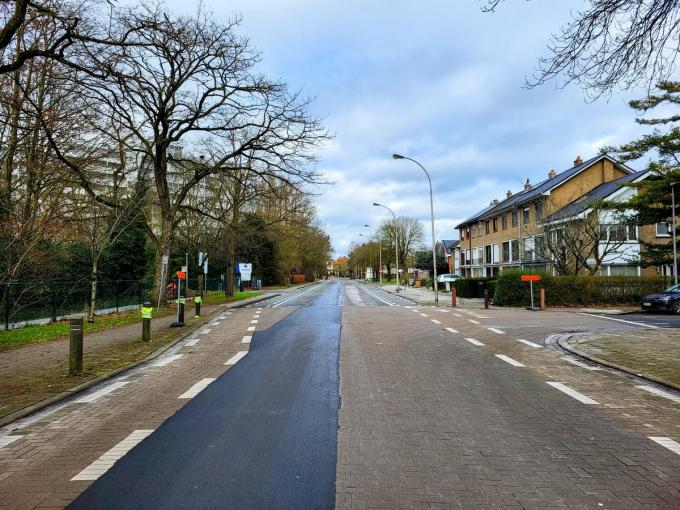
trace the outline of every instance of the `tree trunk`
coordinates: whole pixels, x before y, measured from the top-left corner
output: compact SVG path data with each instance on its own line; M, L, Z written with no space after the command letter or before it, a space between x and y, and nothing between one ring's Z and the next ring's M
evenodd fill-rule
M93 257L92 260L91 272L90 295L88 315L88 323L92 324L94 322L96 306L96 297L98 272L98 263L97 259Z
M155 259L155 264L154 287L152 290L152 304L157 305L165 292L169 274L169 263L166 271L163 270L163 257L166 256L169 258L172 241L172 225L173 223L171 219L166 219L162 225L156 248Z

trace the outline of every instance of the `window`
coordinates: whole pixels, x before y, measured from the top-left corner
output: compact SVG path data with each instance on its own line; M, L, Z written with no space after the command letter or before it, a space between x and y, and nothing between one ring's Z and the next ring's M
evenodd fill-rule
M493 226L493 232L498 232L498 227L497 218L493 218L492 222Z
M639 276L638 266L634 265L613 264L611 265L605 265L600 268L600 275L605 276Z
M517 227L518 223L518 214L517 210L513 210L512 213L512 225L513 227Z
M535 246L533 238L525 238L524 241L523 260L529 262L534 260L534 246Z
M659 237L669 237L671 234L670 224L667 222L661 222L656 224L656 236Z
M519 253L519 241L514 239L511 243L511 249L512 261L519 261L520 258Z
M608 237L610 242L624 242L627 240L628 230L626 225L615 224L608 226L608 231L609 235Z
M627 226L628 234L628 240L636 240L638 239L637 234L637 227L634 225L629 225Z
M485 223L485 233L488 234L490 233L490 223L491 222L487 221Z
M540 201L535 203L535 216L537 221L541 220L542 218L542 201L541 203Z
M523 222L524 224L528 224L530 220L530 217L529 208L524 208L523 211Z
M508 221L507 214L503 214L502 217L502 228L503 230L507 230L508 226Z
M491 245L487 245L486 247L485 245L485 263L488 263L486 264L492 263L492 247Z
M543 235L539 235L534 238L535 242L535 248L534 246L536 260L543 260L545 257L545 244Z
M507 263L510 262L510 242L503 242L502 247L502 259L503 263Z

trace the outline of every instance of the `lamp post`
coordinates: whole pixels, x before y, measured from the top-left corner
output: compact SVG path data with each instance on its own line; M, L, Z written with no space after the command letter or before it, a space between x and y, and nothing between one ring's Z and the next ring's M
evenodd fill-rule
M434 277L433 282L433 286L435 299L435 303L438 303L438 288L437 277L436 254L436 247L434 223L433 196L431 179L429 174L425 168L417 161L409 157L393 153L392 158L396 160L406 159L412 162L419 166L423 170L427 177L429 183L431 218L432 251L433 265L433 273Z
M677 285L678 283L678 276L677 271L678 267L677 260L677 252L676 229L676 223L675 200L675 195L674 186L679 183L674 181L670 183L671 188L672 208L672 223L671 227L672 231L673 255L673 266L674 284Z
M371 281L374 281L373 267L372 264L372 245L369 245L369 252L371 271ZM371 227L370 225L366 224L363 226L370 229ZM372 242L372 240L369 240L369 242Z
M372 260L372 253L370 245L368 246L369 250L369 266L371 270L371 277L373 277ZM369 239L363 233L359 233L359 236L363 237L367 239ZM364 272L364 279L367 279L366 274L366 272ZM370 240L366 241L370 243Z
M399 277L399 271L398 248L398 237L396 227L396 216L394 212L388 207L384 205L374 202L373 205L374 206L385 208L387 210L392 214L395 225L395 254L396 264L397 282L397 286L396 291L398 292L400 289L399 282L400 284Z

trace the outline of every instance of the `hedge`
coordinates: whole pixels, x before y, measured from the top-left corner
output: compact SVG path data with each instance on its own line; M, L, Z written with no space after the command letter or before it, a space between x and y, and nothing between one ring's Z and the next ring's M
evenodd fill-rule
M478 278L466 278L460 279L455 282L456 293L458 297L467 298L481 298L484 296L483 292L485 288L489 290L489 296L493 296L496 288L496 279L484 277L480 277Z
M670 278L658 276L650 277L620 276L552 276L548 274L534 271L505 270L498 276L496 290L493 301L495 305L504 306L528 306L530 302L530 287L529 282L522 282L519 277L523 274L540 274L542 281L534 283L534 304L538 305L540 287L545 289L547 306L628 305L637 305L643 296L663 290L671 284Z

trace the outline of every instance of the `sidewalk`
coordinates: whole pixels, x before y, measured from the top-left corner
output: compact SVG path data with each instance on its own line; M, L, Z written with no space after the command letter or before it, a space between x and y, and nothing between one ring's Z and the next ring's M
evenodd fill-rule
M660 329L658 330L636 330L634 334L630 332L609 332L603 333L570 335L567 339L560 341L560 345L583 357L604 365L638 375L667 386L680 390L680 330L674 329Z
M188 307L184 328L169 328L170 324L176 320L174 314L152 319L152 341L147 343L141 342L142 325L137 323L89 334L84 337L84 374L72 377L68 376L69 339L65 338L37 344L32 344L0 352L0 419L44 400L53 398L64 392L142 359L164 346L180 338L207 321L219 309L243 306L255 301L262 300L264 295L231 303L203 304L201 319L194 319L192 306Z
M398 294L419 304L428 305L435 305L433 290L421 287L406 287L402 286ZM457 306L468 308L484 309L484 300L475 298L465 298L457 297ZM439 291L439 306L451 307L451 292ZM381 288L387 292L396 293L396 285L385 285Z

